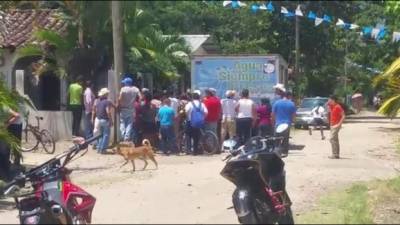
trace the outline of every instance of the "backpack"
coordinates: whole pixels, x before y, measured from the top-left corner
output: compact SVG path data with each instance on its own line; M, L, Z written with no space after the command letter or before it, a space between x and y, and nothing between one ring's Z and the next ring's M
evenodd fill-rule
M199 107L197 107L195 106L194 102L191 102L192 106L191 117L191 126L195 128L201 128L203 127L205 123L205 119L204 112L201 107L201 106L201 102Z

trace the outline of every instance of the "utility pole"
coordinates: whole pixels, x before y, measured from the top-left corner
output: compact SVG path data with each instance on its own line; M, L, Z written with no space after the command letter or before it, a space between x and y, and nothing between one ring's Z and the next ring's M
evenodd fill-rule
M120 81L122 76L123 68L123 34L122 30L123 26L122 22L121 5L121 1L111 1L111 13L112 21L113 43L114 65L114 75L115 75L112 89L110 90L115 99L112 100L116 101L120 87ZM119 137L120 136L119 131L119 118L117 110L114 114L114 136L113 134L114 140L114 144L118 143Z
M298 78L299 76L299 56L300 52L299 39L299 33L300 29L299 24L299 16L296 16L295 21L295 77Z

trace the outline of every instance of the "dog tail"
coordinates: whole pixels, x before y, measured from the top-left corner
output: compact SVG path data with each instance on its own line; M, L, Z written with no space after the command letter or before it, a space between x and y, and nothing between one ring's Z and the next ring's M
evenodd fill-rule
M150 147L151 145L149 140L148 139L144 139L142 142L143 145L146 146Z

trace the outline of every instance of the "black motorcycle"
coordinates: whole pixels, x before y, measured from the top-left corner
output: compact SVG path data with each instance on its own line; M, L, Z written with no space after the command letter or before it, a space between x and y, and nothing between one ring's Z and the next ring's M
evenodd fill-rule
M294 224L291 208L291 201L286 191L284 163L280 157L280 150L284 137L263 137L257 136L250 139L245 145L230 151L230 153L223 161L227 160L226 165L221 172L221 175L236 185L236 189L233 194L233 203L235 211L241 224Z

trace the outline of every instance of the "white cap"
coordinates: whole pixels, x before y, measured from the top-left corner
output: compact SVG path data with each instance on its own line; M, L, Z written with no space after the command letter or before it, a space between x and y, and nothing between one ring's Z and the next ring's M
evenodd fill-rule
M199 90L194 90L193 93L195 93L199 95L201 95L201 91Z
M286 92L286 90L283 84L279 83L278 83L272 87L275 89L276 89L280 90L284 92Z
M103 88L99 91L98 95L99 97L109 94L109 92L108 88Z

